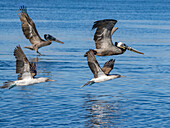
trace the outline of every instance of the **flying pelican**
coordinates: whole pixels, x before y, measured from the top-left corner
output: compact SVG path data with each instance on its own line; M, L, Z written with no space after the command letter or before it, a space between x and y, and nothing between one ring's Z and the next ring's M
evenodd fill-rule
M113 68L115 60L112 59L108 61L104 64L103 68L100 68L100 67L96 59L94 53L95 55L95 51L91 49L90 50L86 52L87 56L88 65L94 75L94 78L93 78L85 84L80 87L83 87L87 85L91 85L95 83L101 82L113 79L121 77L126 77L118 74L109 75L110 72Z
M113 33L119 28L116 27L115 29L114 26L117 22L117 20L109 19L104 19L106 20L101 20L94 22L94 24L92 28L93 29L97 28L96 33L95 31L94 39L96 47L97 48L93 50L96 51L96 55L100 56L104 56L117 55L122 54L127 50L128 50L141 54L145 54L143 53L138 51L132 48L121 42L115 42L115 45L113 45L112 40L111 38ZM86 53L85 56L87 56Z
M14 87L15 86L24 86L38 83L51 81L55 81L56 80L52 80L48 78L43 77L37 78L35 78L35 77L37 73L36 68L36 64L34 63L30 63L22 50L20 46L17 46L14 50L14 55L16 59L16 73L21 73L18 76L18 80L14 81L10 81L4 82L4 85L0 87L1 88L8 88L10 89Z
M22 6L21 7L19 12L18 10L18 14L20 19L22 23L22 30L26 38L29 39L29 40L32 45L30 46L24 47L30 49L30 50L34 50L40 55L41 55L39 51L37 50L40 48L51 44L52 42L53 41L64 44L63 42L59 40L48 34L45 34L44 37L46 40L44 40L40 37L38 33L35 25L31 18L29 16L27 12L27 11L26 7Z

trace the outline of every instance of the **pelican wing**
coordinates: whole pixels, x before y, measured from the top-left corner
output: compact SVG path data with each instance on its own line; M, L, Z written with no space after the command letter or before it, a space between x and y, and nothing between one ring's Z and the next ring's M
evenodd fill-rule
M115 60L111 59L112 60L107 61L102 68L103 72L107 75L109 74L112 69L113 69Z
M96 33L95 31L94 39L96 47L96 49L107 48L112 47L113 45L111 37L115 30L113 28L117 21L112 19L104 19L106 20L101 20L94 22L94 24L92 28L93 29L97 28Z
M40 42L41 40L41 38L38 33L35 25L31 18L29 16L27 12L27 9L23 6L22 5L19 12L18 10L18 14L20 19L22 23L22 30L26 38L30 40L31 44L35 44L36 42Z
M97 78L103 75L105 75L101 68L100 67L95 57L94 52L93 50L89 50L87 53L87 57L88 65L94 75L95 78Z
M33 78L36 74L36 65L32 63L29 63L29 62L27 58L22 50L20 46L17 46L14 51L14 55L16 59L16 73L20 73L18 76L18 78L19 80L29 78Z
M119 28L115 27L114 27L111 32L111 37L114 33L114 32Z

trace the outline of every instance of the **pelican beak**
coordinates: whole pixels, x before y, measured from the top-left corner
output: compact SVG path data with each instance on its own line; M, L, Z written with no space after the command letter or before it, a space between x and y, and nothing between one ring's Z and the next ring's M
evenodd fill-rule
M48 81L55 81L57 80L48 79Z
M144 53L138 51L128 46L124 47L128 50L138 53L144 55Z
M53 41L64 44L65 43L57 39L56 39Z
M53 41L64 44L63 42L57 39L51 35L49 34L45 34L44 37L46 40Z

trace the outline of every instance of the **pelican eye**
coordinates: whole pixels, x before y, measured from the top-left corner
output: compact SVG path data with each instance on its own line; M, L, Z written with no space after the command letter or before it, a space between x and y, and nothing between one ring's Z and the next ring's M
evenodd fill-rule
M117 47L124 49L126 49L126 45L124 43L120 42L117 44Z

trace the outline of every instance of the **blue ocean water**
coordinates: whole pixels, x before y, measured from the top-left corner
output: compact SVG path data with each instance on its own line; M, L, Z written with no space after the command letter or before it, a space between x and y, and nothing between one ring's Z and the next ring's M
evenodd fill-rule
M24 87L16 87L10 90L0 90L0 127L7 128L13 128L28 127L26 128L39 127L63 128L70 127L87 127L130 128L136 127L139 128L148 127L159 128L166 128L170 127L170 85L170 32L170 2L163 0L143 0L139 1L131 0L105 0L88 0L84 1L78 0L52 0L48 1L42 0L12 1L0 0L0 44L0 84L3 85L3 82L17 79L15 60L13 53L14 48L19 44L23 47L30 44L23 34L20 21L17 14L19 7L24 4L27 7L29 15L33 20L41 37L47 33L51 34L64 42L65 45L54 43L47 47L40 49L40 52L46 56L39 56L34 52L23 48L25 53L29 59L38 63L38 77L48 77L57 80L54 82L42 83ZM93 77L93 75L88 67L86 58L82 56L89 48L95 48L93 38L95 31L91 31L92 26L94 21L102 19L114 19L118 20L116 25L119 29L113 34L113 41L121 41L138 50L145 53L145 55L141 55L127 51L124 55L104 57L96 57L101 66L110 59L116 59L115 67L111 73L120 74L126 77L95 84L91 86L80 88L81 86Z

